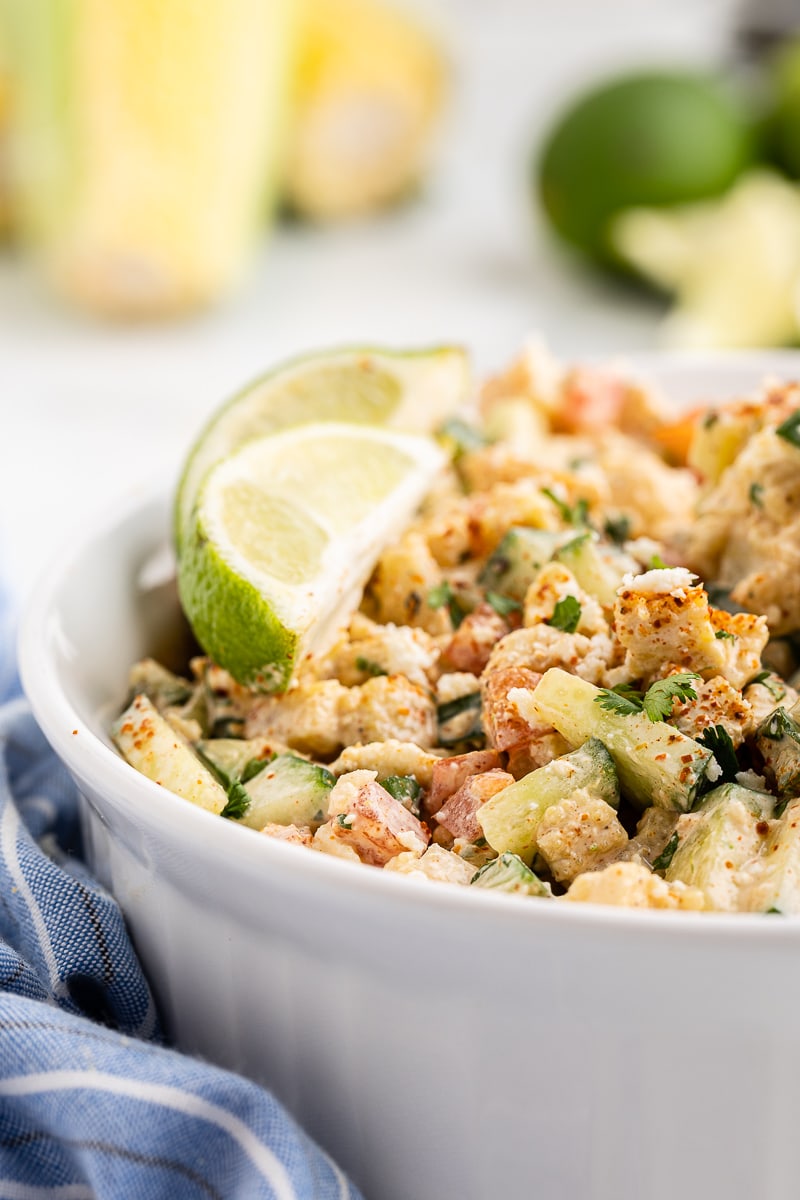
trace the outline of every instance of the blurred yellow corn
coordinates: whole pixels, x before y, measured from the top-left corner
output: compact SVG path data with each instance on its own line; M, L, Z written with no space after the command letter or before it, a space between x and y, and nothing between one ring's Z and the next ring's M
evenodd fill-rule
M20 66L18 165L26 232L41 252L50 275L64 295L102 313L123 316L167 315L213 300L236 284L252 241L262 225L265 188L275 190L277 158L283 139L290 65L290 25L295 0L7 0L13 18L15 71Z
M358 215L385 204L413 186L424 168L433 127L444 97L445 69L440 50L427 32L411 17L376 0L303 0L300 24L299 59L295 78L293 123L287 160L286 195L294 209L310 217L324 219Z
M9 192L9 150L8 146L11 98L11 86L5 28L2 20L3 10L0 4L0 238L7 233L11 223L11 208Z

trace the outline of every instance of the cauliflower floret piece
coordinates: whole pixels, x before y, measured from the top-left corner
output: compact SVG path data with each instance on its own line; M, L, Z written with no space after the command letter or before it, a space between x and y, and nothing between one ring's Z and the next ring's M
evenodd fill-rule
M431 786L433 767L438 760L437 756L422 749L414 743L391 738L383 741L347 746L329 768L336 776L363 769L375 771L379 780L395 776L413 776L426 791Z
M510 626L507 620L501 616L488 604L480 604L475 610L466 616L443 651L441 656L445 662L459 671L471 672L478 675L482 672L496 643L510 631Z
M604 801L591 795L586 789L578 789L569 797L545 810L537 832L537 846L539 854L545 859L555 879L560 882L569 882L582 872L590 871L600 857L619 850L628 843L628 836L618 819L615 810Z
M412 528L424 541L435 562L442 567L452 568L465 560L471 554L470 520L469 499L463 495L455 495L447 498L435 508L430 508L427 514L418 520Z
M576 629L578 633L590 636L596 633L608 633L608 625L604 617L601 605L580 587L571 571L560 563L552 562L542 567L528 588L525 597L523 622L525 627L532 627L548 621L552 618L556 604L570 595L580 604L580 615Z
M541 476L539 480L541 486L549 486L550 475L546 468L543 472L539 464L543 454L543 447L549 439L543 441L538 423L530 424L528 420L530 410L518 407L519 401L508 401L497 412L498 424L502 423L503 440L465 453L459 461L458 468L467 489L471 493L486 491L499 483L509 483ZM508 435L511 422L521 428L522 438Z
M244 736L249 739L260 736L283 742L290 747L311 755L326 757L336 752L342 744L339 716L340 706L349 693L336 679L308 683L300 683L281 696L261 698L255 702L245 723Z
M412 529L397 543L387 548L380 557L367 590L367 601L373 603L378 620L383 623L391 622L422 628L433 636L451 632L452 624L446 606L433 609L428 602L429 592L443 581L441 571L422 534Z
M391 859L383 869L392 871L417 879L425 878L430 880L453 883L460 885L468 885L475 873L477 868L458 855L436 844L431 844L421 856L411 851L406 851Z
M483 833L478 823L476 815L480 807L493 796L514 782L513 776L500 769L492 769L487 772L469 777L446 801L438 811L436 815L437 822L456 838L474 841L482 837Z
M428 692L399 675L373 677L361 686L345 689L339 701L339 742L346 745L393 739L414 742L424 749L433 745L436 737L436 709Z
M670 720L682 732L696 739L710 726L722 725L728 733L735 748L739 746L754 727L751 707L739 691L722 676L715 676L710 679L693 685L697 695L697 700L676 703Z
M382 867L393 857L405 851L422 852L428 844L429 838L425 827L398 801L376 782L375 771L356 771L340 776L330 793L328 811L329 836L342 842L354 850L362 862Z
M731 614L721 610L711 610L711 620L717 641L722 650L722 664L719 673L725 677L737 688L741 689L761 669L761 655L768 642L769 633L765 617L743 612Z
M513 631L496 644L485 669L485 674L512 667L523 667L542 674L551 667L558 666L597 685L604 680L608 665L613 656L613 647L610 638L601 632L590 637L577 633L569 634L543 623L537 626Z
M690 471L668 467L660 457L633 439L612 431L606 431L599 440L598 461L605 472L610 486L609 506L633 513L640 519L635 523L634 534L645 532L650 536L669 542L675 533L684 529L692 522L697 492L696 483Z
M483 557L493 551L511 526L527 526L543 529L558 529L562 523L557 507L543 494L539 480L522 479L512 483L500 483L485 492L478 492L469 498L469 525L471 553L477 557Z
M614 633L626 651L624 668L630 678L653 678L666 663L710 677L721 674L736 687L741 687L759 668L761 651L768 640L768 631L764 619L745 614L730 614L711 610L704 587L692 583L690 573L680 568L653 570L636 577L625 577L619 590L614 612ZM732 637L717 637L718 633L732 633Z
M771 674L762 682L752 684L745 689L743 695L751 710L753 727L756 728L780 705L789 711L799 699L797 691L775 674Z
M765 615L772 632L778 635L800 629L800 449L768 427L754 434L700 504L698 514L689 531L686 548L687 559L705 576L730 590L732 600L743 607Z
M425 687L435 672L439 651L431 636L421 629L389 623L382 625L370 621L359 613L352 623L346 637L336 644L319 664L317 670L320 678L336 678L346 686L358 685L376 674L403 675L413 683Z
M701 910L705 907L705 897L700 889L679 883L667 883L644 866L634 862L618 862L598 871L579 875L572 883L565 897L568 901L574 901L637 908Z
M259 832L274 839L304 846L312 846L312 833L309 826L283 825L268 822Z
M547 422L558 405L564 373L564 369L539 338L530 338L522 352L502 373L489 377L482 386L480 397L481 411L485 417L489 416L493 407L508 400L524 399Z
M336 835L334 823L329 822L320 826L314 834L311 844L312 849L353 862L361 864L361 860L353 847Z

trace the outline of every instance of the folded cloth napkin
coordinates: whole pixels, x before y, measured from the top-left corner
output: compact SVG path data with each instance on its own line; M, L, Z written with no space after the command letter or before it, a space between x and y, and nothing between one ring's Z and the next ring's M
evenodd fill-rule
M73 784L44 739L19 692L11 645L8 600L0 591L0 1196L1 1200L187 1199L357 1200L359 1194L333 1162L301 1130L269 1093L244 1079L163 1047L153 1000L114 900L93 879L80 860L76 794Z

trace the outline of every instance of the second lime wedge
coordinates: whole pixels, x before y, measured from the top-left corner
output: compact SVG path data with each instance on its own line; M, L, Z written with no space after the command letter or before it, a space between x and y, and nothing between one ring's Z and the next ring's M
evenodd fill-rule
M440 470L445 457L432 439L373 427L331 422L310 424L251 441L213 468L206 477L187 525L179 562L179 587L184 610L202 647L240 682L267 691L285 690L299 657L324 647L358 602L359 594L381 550L401 532Z
M437 348L402 352L378 349L351 349L307 355L282 365L251 384L215 413L196 441L188 457L178 489L175 516L175 535L179 550L203 479L212 467L250 439L308 423L332 421L385 426L409 432L428 433L465 400L469 384L469 367L465 351L457 347Z

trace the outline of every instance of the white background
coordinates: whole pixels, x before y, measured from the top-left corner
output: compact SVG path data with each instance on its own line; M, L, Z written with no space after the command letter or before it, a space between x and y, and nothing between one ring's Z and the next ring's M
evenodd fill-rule
M285 354L342 343L426 344L455 339L470 346L480 371L501 364L530 330L542 330L556 349L570 354L613 353L653 346L657 337L658 306L600 283L552 248L536 220L528 184L532 146L560 100L584 80L622 66L719 61L731 53L734 0L428 0L416 1L449 45L454 87L434 166L422 195L410 205L367 223L325 229L279 228L260 251L243 292L228 306L181 323L152 328L108 327L58 307L22 258L0 257L0 539L4 544L2 566L22 596L55 550L123 496L175 479L182 454L206 415L222 398Z

